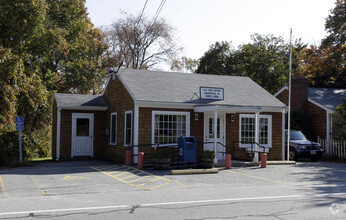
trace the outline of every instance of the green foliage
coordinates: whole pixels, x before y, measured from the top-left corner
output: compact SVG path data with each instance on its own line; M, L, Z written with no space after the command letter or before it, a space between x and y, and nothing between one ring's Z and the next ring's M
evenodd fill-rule
M210 46L209 50L205 52L203 56L199 59L199 63L198 67L196 71L198 73L206 74L221 75L229 75L232 73L230 67L229 69L229 65L227 65L232 53L232 49L231 42L221 41L223 42L217 42L214 44Z
M334 9L331 10L331 13L326 20L325 27L326 31L330 34L326 38L322 39L322 43L318 46L311 45L310 48L305 49L302 58L301 56L303 74L308 78L310 85L316 87L323 87L346 88L346 75L345 64L346 44L345 46L346 38L346 0L337 0Z
M104 36L99 29L94 28L87 15L84 0L62 0L58 1L50 0L45 1L37 0L22 0L18 1L2 0L0 4L0 128L1 144L0 155L4 155L11 161L9 154L17 154L18 138L13 138L15 130L15 116L20 115L24 117L24 129L22 133L24 158L50 156L51 134L51 100L54 92L99 93L105 77L103 54L108 46L104 42Z
M8 166L12 166L17 163L19 159L18 138L18 132L8 132L4 134L0 134L0 167Z
M156 148L155 146L154 151L152 157L158 159L167 159L171 157L170 153L165 149L161 148Z
M206 150L205 151L201 151L199 155L199 158L208 159L214 159L215 157L215 153L214 151Z
M284 41L281 37L276 37L272 35L263 35L255 34L251 36L252 42L250 43L241 45L237 50L232 49L231 42L226 42L216 43L200 58L200 62L197 71L199 73L213 74L228 75L247 76L249 77L272 94L276 92L281 88L288 83L289 44ZM292 68L294 73L298 74L300 70L299 71L298 57L302 50L305 46L298 40L294 43L293 56L293 63Z
M346 97L344 97L343 102L342 104L337 107L336 111L332 114L333 124L333 129L332 134L334 139L342 139L346 140Z

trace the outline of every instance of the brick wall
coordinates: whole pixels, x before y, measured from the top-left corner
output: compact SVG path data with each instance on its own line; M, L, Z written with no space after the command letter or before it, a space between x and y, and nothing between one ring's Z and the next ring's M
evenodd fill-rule
M292 79L292 83L291 100L291 106L293 110L303 110L303 111L307 109L308 93L308 82L306 78L294 78L296 79Z

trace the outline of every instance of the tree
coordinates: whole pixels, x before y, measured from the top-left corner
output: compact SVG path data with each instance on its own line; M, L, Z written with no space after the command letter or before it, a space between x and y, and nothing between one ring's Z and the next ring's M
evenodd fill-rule
M98 93L106 74L103 69L104 61L103 55L107 46L104 42L104 35L92 25L86 11L84 0L61 0L57 1L51 0L23 0L19 1L3 0L0 4L0 155L6 155L5 160L11 154L19 152L11 150L13 146L18 147L18 139L14 121L16 115L24 116L25 129L22 133L23 137L24 156L28 158L36 156L47 156L50 150L51 99L54 92Z
M289 82L288 81L289 44L284 41L282 37L276 37L272 35L263 35L255 34L251 36L252 42L250 43L241 45L237 50L232 49L231 43L224 42L213 44L200 60L200 63L197 72L212 74L247 76L249 77L272 94L276 92ZM293 63L292 67L293 71L296 75L300 75L299 62L298 57L305 45L300 42L300 38L294 42L293 51Z
M333 128L332 135L333 133L333 138L338 139L342 139L346 140L346 97L344 97L343 102L342 104L338 106L335 112L334 111L332 115L333 121Z
M223 42L217 42L209 47L209 50L205 52L203 56L199 59L199 63L198 67L196 71L198 73L206 74L223 75L229 75L233 72L227 67L229 67L228 62L230 57L232 53L232 47L231 42L221 41Z
M123 65L128 68L139 69L147 69L152 67L161 62L168 62L173 59L181 49L176 46L177 44L175 41L173 33L174 29L163 19L157 20L158 19L150 20L140 14L135 16L130 14L125 14L125 18L117 19L107 30L107 40L109 48L107 52L107 57L111 66Z
M326 31L330 34L326 38L322 39L322 43L318 46L311 45L310 48L305 49L302 58L302 69L304 74L308 79L311 86L319 87L323 87L346 88L346 75L345 64L346 44L345 46L346 38L346 0L337 0L335 6L331 11L331 13L326 20L325 27Z
M197 60L190 58L184 56L179 59L174 59L171 65L171 70L174 71L190 73L196 72L196 71L198 64L198 60Z
M233 71L239 75L241 74L249 77L268 91L273 94L288 83L289 52L289 44L284 41L282 37L276 37L272 35L263 35L255 34L251 36L252 43L241 45L238 50L233 59L232 65L233 67ZM297 58L305 45L300 42L300 38L293 43L292 60L292 73L295 75L299 75L298 62Z

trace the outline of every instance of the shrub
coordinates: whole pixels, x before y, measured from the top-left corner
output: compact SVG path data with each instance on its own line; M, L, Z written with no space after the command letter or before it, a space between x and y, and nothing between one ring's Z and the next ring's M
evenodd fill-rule
M167 150L154 147L156 148L154 148L154 152L152 156L152 157L156 159L167 159L171 157L170 153Z
M208 159L214 159L215 157L215 153L214 151L206 150L204 151L202 151L199 156L199 158Z

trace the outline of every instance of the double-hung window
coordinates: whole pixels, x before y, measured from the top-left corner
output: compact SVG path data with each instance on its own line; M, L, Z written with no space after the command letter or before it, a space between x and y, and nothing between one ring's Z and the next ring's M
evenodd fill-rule
M124 145L127 146L132 145L132 111L126 111L125 114L125 129L124 134L125 132L124 141Z
M117 113L113 112L112 114L111 112L110 123L110 144L112 145L116 145L117 141Z
M190 136L190 112L180 112L152 111L152 144L168 144L177 143L180 136Z
M255 115L245 114L240 114L239 118L239 135L240 147L249 147L251 142L255 142ZM272 116L270 115L260 115L259 118L259 144L265 147L271 147L272 145Z

